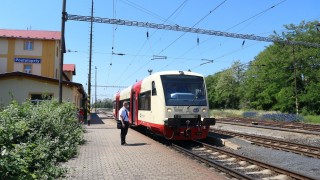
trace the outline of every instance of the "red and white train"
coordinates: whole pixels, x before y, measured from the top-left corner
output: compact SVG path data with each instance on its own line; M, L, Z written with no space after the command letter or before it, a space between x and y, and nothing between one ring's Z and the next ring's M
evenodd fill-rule
M151 75L118 93L114 96L113 107L113 112L115 117L118 117L118 112L122 105L123 101L129 101L129 121L132 126L143 126L155 133L172 140L189 140L202 139L206 138L209 130L209 126L215 124L215 119L209 117L209 111L207 94L204 77L200 74L182 71L168 71L164 72L159 72Z

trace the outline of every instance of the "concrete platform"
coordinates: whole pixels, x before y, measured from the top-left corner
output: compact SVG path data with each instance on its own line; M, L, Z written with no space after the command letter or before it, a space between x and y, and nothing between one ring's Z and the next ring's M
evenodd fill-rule
M147 137L129 128L127 139L128 146L120 146L120 130L116 128L116 123L113 119L109 119L105 114L93 114L91 126L85 126L87 133L85 133L85 139L88 141L80 148L80 152L78 156L63 164L64 167L68 167L69 171L65 179L109 179L127 179L144 179L148 180L153 179L171 179L208 179L212 180L219 179L227 179L213 169L205 166Z

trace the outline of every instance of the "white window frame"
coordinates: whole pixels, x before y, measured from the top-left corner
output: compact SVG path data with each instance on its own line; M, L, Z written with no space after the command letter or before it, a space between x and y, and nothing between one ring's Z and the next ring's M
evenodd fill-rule
M25 73L32 74L32 69L33 69L32 64L24 64L23 67L23 72ZM28 70L30 71L26 72L26 67L28 66L32 67L29 69Z
M34 41L32 40L25 40L24 43L24 50L31 51L35 50L34 49Z

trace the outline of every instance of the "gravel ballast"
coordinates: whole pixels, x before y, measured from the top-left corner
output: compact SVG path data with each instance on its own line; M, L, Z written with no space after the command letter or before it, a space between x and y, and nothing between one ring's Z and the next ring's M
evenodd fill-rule
M267 148L255 145L243 140L238 138L232 137L227 140L242 147L237 150L232 150L225 147L226 149L251 158L268 163L288 169L320 179L320 159L307 157L289 152ZM225 124L220 124L218 123L214 126L212 126L212 129L218 129L250 134L253 134L277 138L288 141L316 146L320 148L320 137L315 135L309 135L298 133L294 133L274 130L240 126Z

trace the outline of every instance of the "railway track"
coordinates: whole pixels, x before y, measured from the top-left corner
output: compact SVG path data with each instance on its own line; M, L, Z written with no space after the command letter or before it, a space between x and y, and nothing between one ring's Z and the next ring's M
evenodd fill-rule
M316 125L299 123L291 123L277 122L259 121L254 119L236 118L223 118L221 119L216 119L216 123L244 126L259 128L271 129L276 130L292 132L307 134L318 135L320 135L320 125Z
M139 132L167 146L169 146L183 153L196 159L225 173L227 177L231 177L237 179L279 179L283 180L296 179L317 179L317 178L306 175L279 167L275 166L239 155L224 150L198 141L193 141L198 145L185 147L185 142L178 142L182 144L177 144L171 141L168 141L162 138L158 138L158 136L153 136L145 132L144 129L134 128Z
M316 178L286 169L269 164L259 161L224 150L199 141L193 141L192 144L172 144L172 147L179 151L196 159L225 173L234 178L239 179L251 179L249 180L258 179L299 179L303 180L316 179Z
M240 137L250 141L257 145L280 150L291 152L306 156L320 159L320 147L313 146L302 144L290 142L273 138L247 134L222 130L214 129L212 132L220 134L238 137Z

